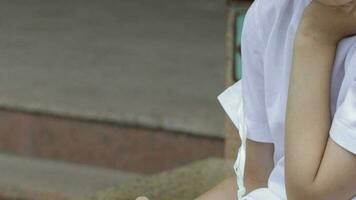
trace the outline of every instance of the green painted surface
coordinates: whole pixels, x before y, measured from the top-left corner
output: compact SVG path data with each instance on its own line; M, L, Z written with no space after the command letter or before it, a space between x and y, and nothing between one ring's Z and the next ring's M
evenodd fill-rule
M242 15L237 15L235 19L236 27L235 25L236 40L235 45L238 46L241 44L242 29L245 16L245 14L240 14Z
M235 21L236 25L235 26L235 42L236 49L241 46L241 43L242 29L245 16L245 13L244 13L240 15L236 15ZM234 77L235 75L235 80L240 80L242 77L242 65L241 54L239 51L235 51L235 59L234 57L235 63L234 61L235 72Z
M240 80L242 77L242 67L241 54L239 53L235 53L234 64L235 69L234 72L235 80Z
M246 5L241 5L238 3L236 3L232 5L235 18L234 19L234 25L233 23L234 29L234 46L235 44L234 53L234 59L233 57L234 62L233 71L234 71L233 75L233 79L237 81L241 79L243 70L242 67L241 53L239 49L241 45L241 40L243 24L246 12L248 8Z

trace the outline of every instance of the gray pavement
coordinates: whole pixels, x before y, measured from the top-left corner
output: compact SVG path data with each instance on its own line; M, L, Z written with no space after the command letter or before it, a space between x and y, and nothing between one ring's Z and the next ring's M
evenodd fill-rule
M0 188L8 188L10 187L29 190L35 192L57 193L72 197L79 197L93 193L93 192L111 187L117 186L127 181L142 177L142 175L128 172L91 167L83 165L65 163L56 161L42 160L31 158L20 157L4 154L0 154Z
M224 89L224 23L225 13L223 0L132 0L128 1L120 0L30 0L5 0L0 2L0 106L48 113L111 121L120 123L172 129L206 135L222 136L224 115L216 100L216 96Z

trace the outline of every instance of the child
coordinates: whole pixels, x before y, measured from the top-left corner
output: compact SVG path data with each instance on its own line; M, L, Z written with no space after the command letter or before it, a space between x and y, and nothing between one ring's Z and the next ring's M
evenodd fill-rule
M348 0L255 0L247 14L243 30L242 45L243 78L220 95L219 100L229 116L239 129L246 127L247 145L247 153L245 177L237 177L240 185L240 200L327 200L356 200L356 37L350 37L356 33L356 1ZM236 199L237 187L234 178L225 181L215 188L198 198L198 200L228 200ZM244 163L244 144L238 162L239 176ZM244 118L238 115L238 108L243 108ZM245 192L243 186L247 186ZM240 181L244 178L245 182Z

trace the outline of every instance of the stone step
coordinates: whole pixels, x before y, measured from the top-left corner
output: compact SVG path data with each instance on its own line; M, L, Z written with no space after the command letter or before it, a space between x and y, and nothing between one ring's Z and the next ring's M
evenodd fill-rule
M15 156L7 154L0 154L0 195L1 199L58 199L58 200L78 197L86 195L98 190L119 185L130 180L143 177L143 175L130 172L116 170L112 170L62 162L29 158Z
M30 189L21 188L17 186L3 186L1 187L0 188L0 199L3 200L69 200L72 198L68 195L62 194L63 193L46 192L42 192L34 191Z
M155 174L162 171L176 168L189 163L195 160L201 160L210 157L222 157L224 148L224 140L219 138L196 136L179 132L168 131L157 129L149 129L144 127L120 126L109 123L103 123L70 118L6 110L0 109L0 151L8 152L31 157L36 157L91 165L94 166L121 170L147 174Z
M217 158L210 158L192 163L174 170L164 172L151 176L130 181L119 186L99 191L92 195L79 199L82 200L133 200L137 197L143 195L148 197L153 200L181 200L185 199L188 200L193 199L212 188L227 177L233 176L233 162Z
M20 1L0 1L0 12L1 24L10 27L1 30L0 86L0 107L71 117L112 122L120 124L139 125L155 128L160 128L207 136L223 137L223 125L224 115L215 98L224 88L224 38L225 0L153 0L147 1L77 0L68 1L46 0L37 0L31 4Z

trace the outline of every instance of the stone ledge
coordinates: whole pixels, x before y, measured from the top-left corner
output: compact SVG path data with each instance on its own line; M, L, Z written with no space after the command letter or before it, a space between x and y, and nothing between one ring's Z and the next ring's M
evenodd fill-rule
M91 194L95 191L104 189L122 184L135 179L143 177L143 174L137 174L125 171L115 170L111 170L83 165L79 165L63 162L40 159L28 158L0 153L0 200L61 200L73 198Z
M0 1L0 8L7 10L1 13L1 23L12 28L2 29L1 38L1 47L2 58L0 62L1 76L0 81L1 89L0 106L91 119L96 119L182 131L204 135L223 137L223 112L217 103L216 96L224 87L224 45L223 41L224 29L225 1L207 0L155 0L147 1L72 0L70 4L66 1L46 0L39 0L30 5L21 1Z
M212 158L196 162L172 171L163 172L157 175L145 178L138 179L119 186L118 187L100 191L93 195L85 198L79 200L133 200L139 196L144 195L153 200L191 200L210 189L226 178L233 175L233 162L224 160L224 159Z
M66 195L58 193L42 192L38 192L28 189L26 189L18 187L6 187L2 186L1 188L0 186L0 199L3 200L70 200L70 197Z
M177 132L158 130L136 127L123 127L112 124L100 123L76 119L34 114L0 109L0 151L14 153L31 157L39 157L85 164L96 166L131 171L139 173L152 174L182 166L195 160L199 160L211 157L223 157L224 145L224 139L194 136ZM145 163L144 167L141 163Z

